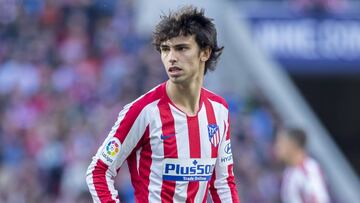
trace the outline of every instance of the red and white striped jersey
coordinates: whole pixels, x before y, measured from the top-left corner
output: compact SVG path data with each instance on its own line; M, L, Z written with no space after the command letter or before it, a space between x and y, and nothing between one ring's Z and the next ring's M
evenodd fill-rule
M285 171L283 178L282 189L281 193L282 201L288 203L326 203L330 202L326 187L321 170L318 164L313 158L307 157L301 165L293 167L288 167Z
M98 150L87 170L87 183L93 198L94 202L119 202L117 192L114 187L114 178L125 159L128 163L132 184L135 190L135 196L136 202L206 202L209 191L214 202L240 202L233 174L233 164L230 141L229 114L228 107L224 99L207 90L202 88L200 98L200 107L198 113L194 116L188 116L176 107L166 94L166 83L163 83L129 104L121 111L115 124L108 136Z

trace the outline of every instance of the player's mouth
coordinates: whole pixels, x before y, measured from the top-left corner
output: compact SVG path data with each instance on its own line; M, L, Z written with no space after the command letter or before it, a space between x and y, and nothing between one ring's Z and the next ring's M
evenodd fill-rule
M171 76L176 77L180 75L182 71L182 69L177 66L171 66L168 70L168 71L170 75Z

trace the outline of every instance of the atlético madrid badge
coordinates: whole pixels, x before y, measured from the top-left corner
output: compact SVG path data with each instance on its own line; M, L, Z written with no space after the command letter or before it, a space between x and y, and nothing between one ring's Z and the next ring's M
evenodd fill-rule
M219 128L217 124L209 124L208 127L208 131L209 139L213 146L216 147L217 147L220 141L220 137Z

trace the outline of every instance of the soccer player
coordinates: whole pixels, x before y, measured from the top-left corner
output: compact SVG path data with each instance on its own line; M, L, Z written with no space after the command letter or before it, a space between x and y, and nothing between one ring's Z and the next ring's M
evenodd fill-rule
M330 202L328 194L322 173L319 164L306 153L306 134L301 128L285 128L278 131L275 143L275 150L277 157L287 165L283 176L281 192L281 198L283 203L326 203Z
M228 106L224 99L202 87L204 78L207 71L214 70L217 61L222 52L223 48L218 46L216 29L211 19L204 15L204 10L188 6L162 17L155 30L153 37L153 44L160 53L162 61L169 79L124 107L111 131L97 152L88 168L86 180L94 202L119 202L118 194L114 186L114 178L122 164L127 161L135 194L136 202L206 202L209 192L214 202L239 202L238 194L235 183L233 172L233 164L230 140L230 127Z

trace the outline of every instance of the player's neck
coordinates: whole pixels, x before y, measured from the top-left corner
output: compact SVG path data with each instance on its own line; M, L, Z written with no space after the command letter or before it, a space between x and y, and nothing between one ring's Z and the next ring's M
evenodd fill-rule
M166 85L166 91L168 95L171 100L176 106L178 108L188 115L192 116L196 115L200 107L199 102L200 104L200 95L203 82L203 79L199 79L185 84L176 84L172 82L169 80Z
M307 156L305 152L303 151L297 151L299 152L295 153L294 157L292 159L290 164L293 166L298 166L302 164L305 160Z

